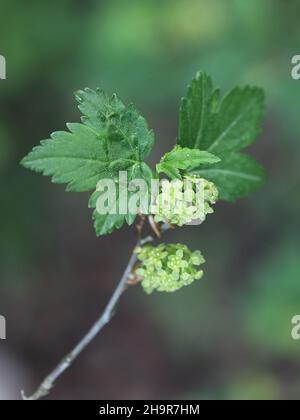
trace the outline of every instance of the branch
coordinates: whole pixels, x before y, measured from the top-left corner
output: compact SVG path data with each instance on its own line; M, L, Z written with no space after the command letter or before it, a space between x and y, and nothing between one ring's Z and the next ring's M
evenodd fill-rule
M137 261L137 257L133 250L131 257L121 279L109 301L102 314L90 330L76 346L57 366L44 380L32 396L26 397L23 391L21 393L23 400L38 400L48 395L50 391L54 386L57 380L73 363L86 348L96 337L104 327L104 326L110 322L114 314L114 311L126 287L128 279ZM145 244L154 241L154 237L150 235L143 239L138 239L137 246ZM162 230L163 232L169 229L168 225L163 225Z

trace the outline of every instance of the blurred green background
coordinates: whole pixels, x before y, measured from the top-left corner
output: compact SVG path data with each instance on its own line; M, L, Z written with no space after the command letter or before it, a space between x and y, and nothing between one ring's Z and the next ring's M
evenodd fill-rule
M66 121L79 121L79 116L72 93L79 88L100 86L109 92L116 92L127 102L133 101L143 113L156 133L156 144L152 164L173 145L177 134L179 104L188 83L199 69L209 72L223 91L237 84L254 84L265 88L267 100L267 114L262 135L251 151L268 169L268 183L264 189L236 205L220 203L204 225L196 228L189 227L168 234L168 240L186 242L190 247L202 250L207 259L206 272L203 280L177 293L145 295L138 286L124 296L112 323L59 382L49 398L56 399L298 399L300 394L300 342L291 340L291 318L300 312L300 268L299 247L300 83L291 78L291 57L299 53L300 29L299 23L300 5L299 0L127 0L66 0L38 1L2 0L0 19L0 52L7 60L7 80L0 82L0 172L2 196L0 210L0 313L7 318L7 340L0 343L0 398L19 398L19 389L24 388L30 392L57 361L74 345L100 313L118 280L135 240L133 230L127 229L99 239L95 238L86 194L66 194L63 187L21 168L18 162L31 148L53 131L64 129Z

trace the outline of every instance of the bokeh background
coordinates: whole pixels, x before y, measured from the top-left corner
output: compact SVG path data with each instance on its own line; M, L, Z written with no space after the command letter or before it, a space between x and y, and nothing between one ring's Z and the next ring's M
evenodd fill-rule
M7 81L0 81L0 173L1 181L0 232L0 313L7 318L7 341L0 341L0 398L19 398L19 390L24 387L29 393L59 360L79 339L99 315L117 282L135 241L134 232L127 228L108 237L96 239L87 205L88 194L65 194L63 186L52 185L49 180L20 168L19 161L35 145L52 131L64 129L66 121L79 121L79 115L72 93L79 88L100 86L109 92L116 92L127 102L133 101L146 117L156 133L156 147L151 159L154 164L173 144L177 134L180 97L185 94L187 85L198 69L208 71L223 91L237 84L255 84L265 88L267 99L267 114L262 135L251 151L268 169L268 182L264 189L235 205L220 203L204 225L196 228L189 227L168 234L168 241L184 241L192 248L201 249L207 259L206 274L203 280L177 293L145 295L139 287L133 288L124 296L113 321L58 383L49 399L298 399L300 394L300 342L291 340L291 317L300 312L300 267L299 248L300 83L291 79L291 57L299 53L300 28L299 24L300 4L299 0L127 0L64 0L38 1L2 0L0 18L0 53L7 58Z

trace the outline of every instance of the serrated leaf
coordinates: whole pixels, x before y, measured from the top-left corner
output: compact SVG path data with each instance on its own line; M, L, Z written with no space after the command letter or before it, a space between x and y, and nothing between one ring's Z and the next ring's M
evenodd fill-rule
M127 171L132 176L137 174L142 178L149 179L151 171L143 162L152 149L154 141L154 134L148 127L146 121L132 105L126 106L114 95L110 97L100 90L95 91L88 89L76 92L76 98L79 103L79 107L83 114L82 123L67 124L68 132L61 131L53 133L50 139L42 141L40 145L32 150L21 162L24 167L51 176L54 183L67 183L67 191L81 192L95 189L100 179L108 178L115 179L120 171ZM94 214L96 233L101 234L110 233L116 228L120 228L126 220L130 225L134 220L133 215L104 215Z
M110 209L109 208L107 214L100 214L96 208L98 200L102 193L96 190L92 195L89 202L89 207L94 209L93 215L94 225L97 236L99 236L111 233L114 229L120 229L127 222L128 225L132 225L136 218L136 214L131 214L129 211L125 214L119 214L119 194L122 188L127 189L127 185L122 186L117 178L113 178L116 188L116 202L114 206L117 210L117 214L109 214ZM135 180L144 180L148 187L147 196L148 204L150 199L149 193L153 176L152 172L148 165L143 162L134 165L127 170L127 178L128 182ZM127 191L129 201L134 192Z
M83 115L82 122L95 130L99 134L104 131L104 134L109 126L112 138L114 135L126 139L127 144L134 153L136 160L141 161L147 157L153 148L154 140L153 130L149 130L147 122L139 113L131 103L127 108L114 94L111 98L100 90L94 91L90 89L76 92L76 98L79 103L79 108ZM110 151L113 157L120 158L119 149Z
M209 151L221 157L224 154L234 151L240 151L254 142L259 133L264 112L264 94L262 90L255 87L235 88L228 93L220 102L219 99L219 91L213 87L212 79L206 73L198 73L188 90L187 97L183 99L180 114L180 123L178 144L184 147L196 148Z
M132 105L127 107L114 95L111 99L101 91L97 92L87 89L76 94L76 98L80 103L80 108L85 115L82 120L83 124L67 124L69 132L57 132L52 134L50 140L45 140L22 160L22 165L29 169L51 176L54 183L68 183L67 190L77 192L88 191L94 189L101 178L110 177L144 159L152 149L154 140L153 133L148 128L145 120L138 113Z
M250 145L255 141L261 130L261 126L264 113L264 94L262 89L248 86L244 88L237 87L232 90L223 98L217 111L210 123L206 132L206 136L203 140L204 149L221 156L232 151L240 151Z
M172 151L165 154L157 166L157 173L164 173L171 178L181 178L185 171L189 171L199 169L202 165L218 163L220 159L212 154L206 151L201 151L197 149L183 148L180 146L176 146Z
M42 173L47 176L52 176L52 181L59 184L64 183L68 184L67 191L85 191L93 189L101 177L107 175L109 171L109 163L105 153L104 144L90 128L81 124L69 124L68 126L71 132L56 132L51 135L51 139L42 141L40 146L35 147L30 154L21 161L22 165L27 168Z
M205 73L199 72L188 88L187 97L182 99L181 109L180 110L179 133L179 137L177 142L180 146L204 150L206 150L203 143L207 130L209 124L212 116L215 112L218 104L219 90L214 89L211 77Z
M197 171L193 171L193 173L213 182L218 187L221 199L233 202L239 198L243 198L260 188L264 184L266 177L265 170L261 165L257 163L255 159L250 156L238 153L230 153L227 157L223 158L221 162L217 164Z
M220 100L218 91L213 86L211 78L204 73L198 73L188 90L187 97L183 99L180 114L180 126L178 144L207 151L216 154L221 158L221 162L196 172L216 183L220 191L220 198L226 200L233 201L237 198L245 196L262 185L264 177L263 169L252 158L238 153L255 141L260 131L264 110L264 94L262 90L256 87L234 88Z

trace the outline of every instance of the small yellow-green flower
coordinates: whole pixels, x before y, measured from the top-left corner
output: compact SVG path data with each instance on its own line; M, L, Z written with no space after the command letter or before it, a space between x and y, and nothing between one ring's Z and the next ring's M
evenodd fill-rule
M199 268L205 261L200 251L193 252L186 246L182 244L162 244L156 247L149 245L135 249L138 258L141 262L141 266L136 271L137 276L140 277L144 289L147 293L151 293L155 290L159 291L172 292L190 284L195 280L202 278L203 272Z
M167 181L162 183L161 190L157 198L156 203L157 213L156 211L155 220L157 223L164 222L175 225L182 226L186 224L190 224L196 221L199 224L205 221L207 214L213 213L213 209L211 206L217 202L218 198L218 190L214 183L208 181L203 178L192 176L187 176L180 180L176 180L171 182Z

